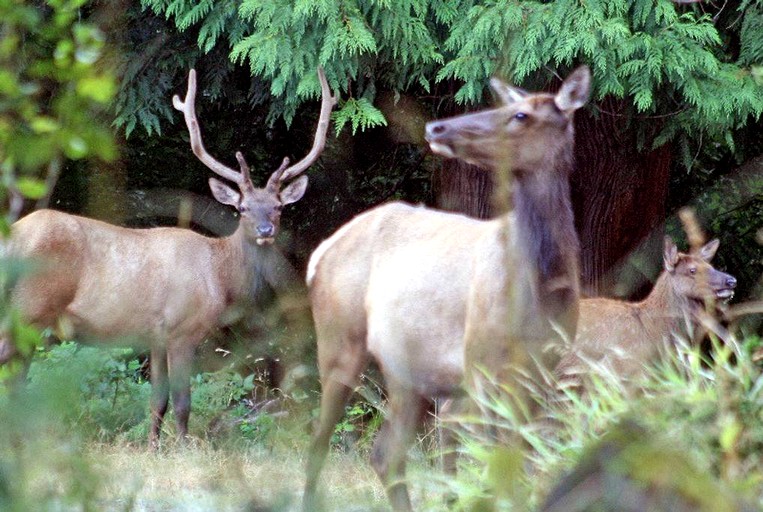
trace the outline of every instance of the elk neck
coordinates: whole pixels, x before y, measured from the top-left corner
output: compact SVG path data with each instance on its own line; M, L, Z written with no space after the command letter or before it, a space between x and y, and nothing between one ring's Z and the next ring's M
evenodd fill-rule
M574 225L574 217L570 199L569 175L572 169L573 156L571 150L564 154L560 154L555 161L547 161L545 169L537 169L531 172L520 170L514 170L513 198L517 232L518 249L524 252L523 256L533 263L537 271L537 287L542 302L549 298L553 304L557 296L562 304L550 305L553 312L559 306L564 308L569 301L577 298L579 291L578 261L579 255L579 244ZM559 294L564 288L568 291Z
M645 312L649 317L642 320L650 324L650 330L654 326L660 326L660 332L675 332L684 325L684 320L687 314L691 314L693 307L692 300L677 293L674 288L670 274L663 271L657 279L651 292L640 304L640 310ZM682 333L685 329L680 329Z
M265 285L264 275L262 266L265 259L265 251L271 250L269 246L260 246L251 238L246 235L243 228L239 226L234 233L219 240L218 252L220 256L219 272L224 276L224 280L227 284L227 294L229 302L254 303L260 295Z

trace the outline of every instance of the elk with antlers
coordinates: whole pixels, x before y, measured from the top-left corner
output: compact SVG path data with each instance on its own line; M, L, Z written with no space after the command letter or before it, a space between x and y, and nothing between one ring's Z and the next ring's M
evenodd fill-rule
M426 136L433 151L495 170L507 165L512 170L515 211L487 222L397 202L381 206L355 217L319 246L310 257L307 276L316 329L322 395L319 421L310 450L303 508L313 510L318 478L334 427L344 412L343 406L371 357L380 365L388 391L388 414L374 444L372 463L382 481L394 510L410 510L411 506L404 479L406 452L430 398L450 395L460 387L466 371L465 355L474 363L498 370L511 363L523 364L528 355L537 356L546 342L562 330L567 337L574 336L578 301L578 242L574 229L568 181L573 162L573 113L588 100L590 72L581 67L565 80L557 94L530 94L493 79L492 85L504 104L498 108L427 124ZM489 349L477 350L481 343L489 344Z
M241 172L224 165L208 154L203 145L194 107L196 88L195 70L189 72L186 98L173 97L174 107L183 112L194 154L210 169L221 177L236 184L235 189L212 177L208 180L214 197L221 203L235 207L240 215L239 225L232 235L222 238L210 238L181 228L130 229L52 210L39 210L13 224L10 245L12 256L36 262L40 270L18 281L12 292L12 301L24 320L39 327L68 326L66 334L98 340L136 343L150 348L150 369L152 386L150 443L156 447L171 393L179 437L186 437L190 405L190 373L195 350L211 330L219 325L226 310L233 305L253 299L260 276L263 246L271 243L277 234L282 207L301 199L306 187L307 177L302 175L281 190L281 185L299 175L314 162L324 147L331 109L335 103L323 72L318 70L323 100L312 151L302 160L289 168L287 159L270 177L265 188L255 188L251 182L249 168L240 152L236 154ZM6 360L14 355L13 344L6 337L0 350Z

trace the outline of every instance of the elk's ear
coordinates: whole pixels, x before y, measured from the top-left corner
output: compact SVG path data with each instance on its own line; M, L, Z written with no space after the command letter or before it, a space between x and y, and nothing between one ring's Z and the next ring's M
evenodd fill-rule
M670 237L665 236L664 241L664 254L663 252L664 267L666 271L671 272L674 270L678 262L678 251L676 246Z
M292 181L284 190L280 192L280 199L283 205L287 205L295 202L302 198L306 190L308 181L308 177L303 175Z
M522 100L527 94L527 92L519 88L514 87L497 78L494 77L490 79L490 85L495 94L498 96L502 104L507 105Z
M571 112L576 110L583 106L589 99L591 78L590 69L586 66L580 66L571 74L566 78L554 99L556 106L561 110L565 112Z
M209 178L209 185L215 199L221 203L237 207L239 206L241 199L241 194L227 185L214 178Z
M710 262L715 255L718 249L719 245L719 239L714 239L709 242L700 248L698 253L701 258L706 262Z

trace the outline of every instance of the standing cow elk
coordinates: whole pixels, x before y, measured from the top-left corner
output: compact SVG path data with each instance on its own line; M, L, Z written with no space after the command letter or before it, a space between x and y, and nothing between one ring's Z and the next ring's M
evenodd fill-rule
M664 269L649 295L641 302L628 302L604 298L581 299L577 336L569 351L559 363L555 373L562 383L569 386L580 385L581 377L593 369L591 362L603 366L618 377L627 378L635 375L658 354L672 336L690 337L698 327L697 314L705 309L708 303L730 300L737 282L733 276L717 270L709 263L718 249L719 241L715 239L695 251L682 254L670 238L665 238L663 259Z
M316 329L320 378L322 386L320 416L308 458L304 510L313 509L317 484L334 426L344 413L344 405L370 359L374 358L383 372L389 398L388 413L373 447L372 462L394 510L412 509L404 478L407 451L430 398L450 395L460 388L465 374L464 354L467 335L480 336L476 323L490 327L490 332L500 335L487 358L507 358L517 342L537 353L535 341L548 339L554 325L574 337L578 295L578 248L569 196L568 177L573 165L573 113L587 102L591 73L583 66L566 79L557 94L530 94L493 79L491 83L504 105L491 110L428 123L425 136L434 152L496 169L506 164L512 169L514 212L488 222L397 202L379 206L354 218L318 247L310 258L307 277Z
M318 73L322 91L322 105L313 148L303 160L288 168L288 158L270 177L265 188L255 188L251 182L249 168L240 152L236 154L240 172L226 166L210 156L204 148L194 106L196 90L195 70L190 70L185 100L173 97L173 106L184 113L193 153L216 174L236 184L235 189L212 177L208 180L214 197L221 203L235 207L240 215L239 225L231 236L211 239L186 229L176 228L129 229L53 210L39 210L13 224L10 246L13 257L37 262L40 270L20 280L13 289L11 297L23 320L39 327L69 326L64 334L100 340L127 341L149 347L152 390L150 443L156 447L171 392L179 437L186 437L190 407L190 373L195 350L211 330L220 324L227 309L236 303L247 303L258 291L254 289L259 281L261 246L272 242L277 233L282 207L301 199L307 184L307 177L302 175L281 190L281 185L300 174L314 162L324 147L330 112L335 102L322 71ZM5 338L0 349L6 360L15 355L11 340Z

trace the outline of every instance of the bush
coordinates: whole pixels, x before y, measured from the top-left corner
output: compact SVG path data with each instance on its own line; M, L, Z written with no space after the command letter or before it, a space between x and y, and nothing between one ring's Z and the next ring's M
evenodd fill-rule
M150 384L143 375L141 363L131 349L110 349L82 346L74 342L66 342L46 350L38 350L29 369L28 392L38 397L57 389L63 393L69 406L63 410L61 419L71 428L87 436L109 441L133 429L148 430L139 426L148 421L148 406L150 394Z
M760 457L763 445L763 376L751 357L760 340L750 338L741 345L713 342L711 358L698 347L678 346L678 352L663 359L636 382L627 385L611 374L599 373L584 396L567 390L558 401L535 391L541 420L527 421L527 413L511 406L511 390L493 383L491 392L472 397L493 416L486 427L474 418L461 418L463 424L457 427L462 441L460 471L456 480L444 479L441 491L456 496L457 510L621 510L605 501L616 491L606 485L615 485L622 495L651 502L651 506L673 500L670 510L740 510L743 502L763 505L763 461ZM563 495L563 509L550 498L546 508L540 507L545 497L550 495L556 499ZM516 446L527 446L526 454Z
M82 435L86 438L109 442L120 440L139 443L146 443L150 424L149 408L151 385L145 373L146 365L131 349L113 349L80 345L75 342L66 342L46 350L38 350L29 369L29 383L25 392L33 400L40 401L44 395L51 393L68 406L61 409L59 419L70 435ZM211 436L231 440L263 441L274 428L274 418L270 416L271 399L257 399L258 395L266 395L263 387L258 385L254 374L243 376L228 367L217 371L201 373L192 378L192 399L191 434L201 437ZM165 437L174 435L171 403L165 419Z

